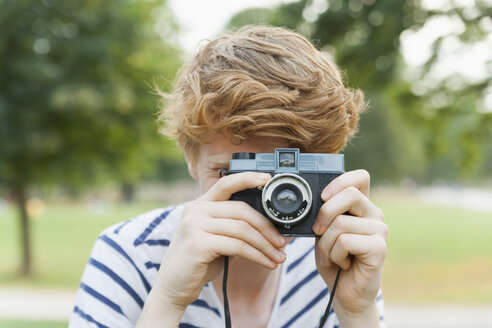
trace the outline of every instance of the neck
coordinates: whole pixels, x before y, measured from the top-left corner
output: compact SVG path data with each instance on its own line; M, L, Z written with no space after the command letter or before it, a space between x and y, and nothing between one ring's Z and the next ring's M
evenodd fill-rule
M263 300L272 299L266 296L276 295L281 271L281 266L274 270L268 269L244 259L237 257L229 262L229 274L227 284L227 290L229 298L241 303L258 304ZM219 275L213 282L213 284L221 301L223 301L222 286L223 276Z

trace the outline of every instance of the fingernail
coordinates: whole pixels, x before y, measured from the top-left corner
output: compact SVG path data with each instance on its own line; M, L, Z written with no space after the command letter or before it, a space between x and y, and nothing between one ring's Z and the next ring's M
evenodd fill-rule
M318 234L319 232L320 226L319 222L315 222L312 228L315 233Z
M281 234L278 238L279 243L282 245L284 245L286 242L286 240Z
M348 257L344 262L342 266L343 271L344 270L346 270L350 269L351 263L350 259Z
M266 180L270 178L271 176L270 174L266 173L262 173L259 175L261 179Z
M283 251L279 250L278 252L278 256L281 261L284 261L286 259L286 255Z
M322 192L321 197L324 201L327 201L331 196L331 191L328 189L326 189Z

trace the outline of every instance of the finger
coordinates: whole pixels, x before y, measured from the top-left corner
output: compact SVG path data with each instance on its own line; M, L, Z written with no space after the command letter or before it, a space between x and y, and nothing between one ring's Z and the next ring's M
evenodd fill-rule
M386 243L382 237L378 235L341 234L337 239L330 253L330 259L344 270L347 270L350 266L350 260L349 255L353 255L362 263L373 268L379 268L384 260L386 253Z
M219 179L205 194L198 198L199 200L212 201L222 201L229 200L234 193L247 189L254 188L260 186L264 186L271 177L271 175L267 173L253 172L242 172L240 173L227 175Z
M254 262L269 269L275 269L278 265L266 255L242 240L220 235L207 234L208 238L207 243L215 253L213 258L208 259L209 264L211 262L221 255L226 256L239 256L252 262Z
M338 215L331 224L318 241L318 248L322 255L328 257L336 241L340 235L345 234L370 235L376 234L380 236L386 241L388 233L388 228L386 224L378 220L370 220L347 215Z
M244 202L240 201L224 201L222 202L209 202L203 207L210 216L217 218L228 218L241 220L245 221L259 232L273 244L278 247L282 247L286 244L286 240L279 232L272 222L260 213Z
M329 250L326 251L319 246L320 238L316 238L315 241L315 257L317 265L320 265L325 268L328 268L333 266L333 262L330 260L329 255Z
M286 257L285 253L274 246L258 231L246 222L241 220L221 219L214 220L209 220L207 226L205 227L205 231L212 234L225 236L241 240L247 243L261 252L272 260L278 263L282 263Z
M337 216L347 212L355 216L361 217L376 218L382 221L384 217L383 212L377 207L364 195L360 191L351 185L338 193L323 204L320 209L317 217L313 226L313 230L317 235L321 235L325 232L327 228Z
M352 186L358 189L363 194L367 197L369 197L370 183L370 174L366 170L360 169L359 170L351 171L345 173L339 176L326 186L321 194L321 198L326 201L349 186Z

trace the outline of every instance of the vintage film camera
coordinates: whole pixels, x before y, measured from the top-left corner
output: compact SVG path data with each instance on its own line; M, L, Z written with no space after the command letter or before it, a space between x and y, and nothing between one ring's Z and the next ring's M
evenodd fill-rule
M323 202L320 197L322 191L333 179L344 173L344 156L340 154L328 154L300 153L299 148L276 148L274 153L252 153L246 152L234 153L228 171L224 174L232 174L247 171L267 172L273 176L264 187L243 190L232 195L231 200L239 200L245 202L271 220L283 236L314 236L312 229L314 221Z

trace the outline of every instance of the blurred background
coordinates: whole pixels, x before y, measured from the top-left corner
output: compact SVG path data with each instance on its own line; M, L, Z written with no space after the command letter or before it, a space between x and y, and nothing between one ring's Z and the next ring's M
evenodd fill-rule
M389 327L492 327L492 0L304 0L300 1L150 0L0 0L0 327L66 327L80 279L94 241L105 227L152 209L195 198L199 190L187 175L183 157L172 142L158 134L156 121L160 100L154 88L169 91L178 68L197 51L202 39L211 38L228 29L248 24L267 24L287 27L307 36L343 69L347 85L363 89L371 107L361 118L360 131L345 150L347 169L365 168L372 174L372 200L383 209L390 232L383 284Z

